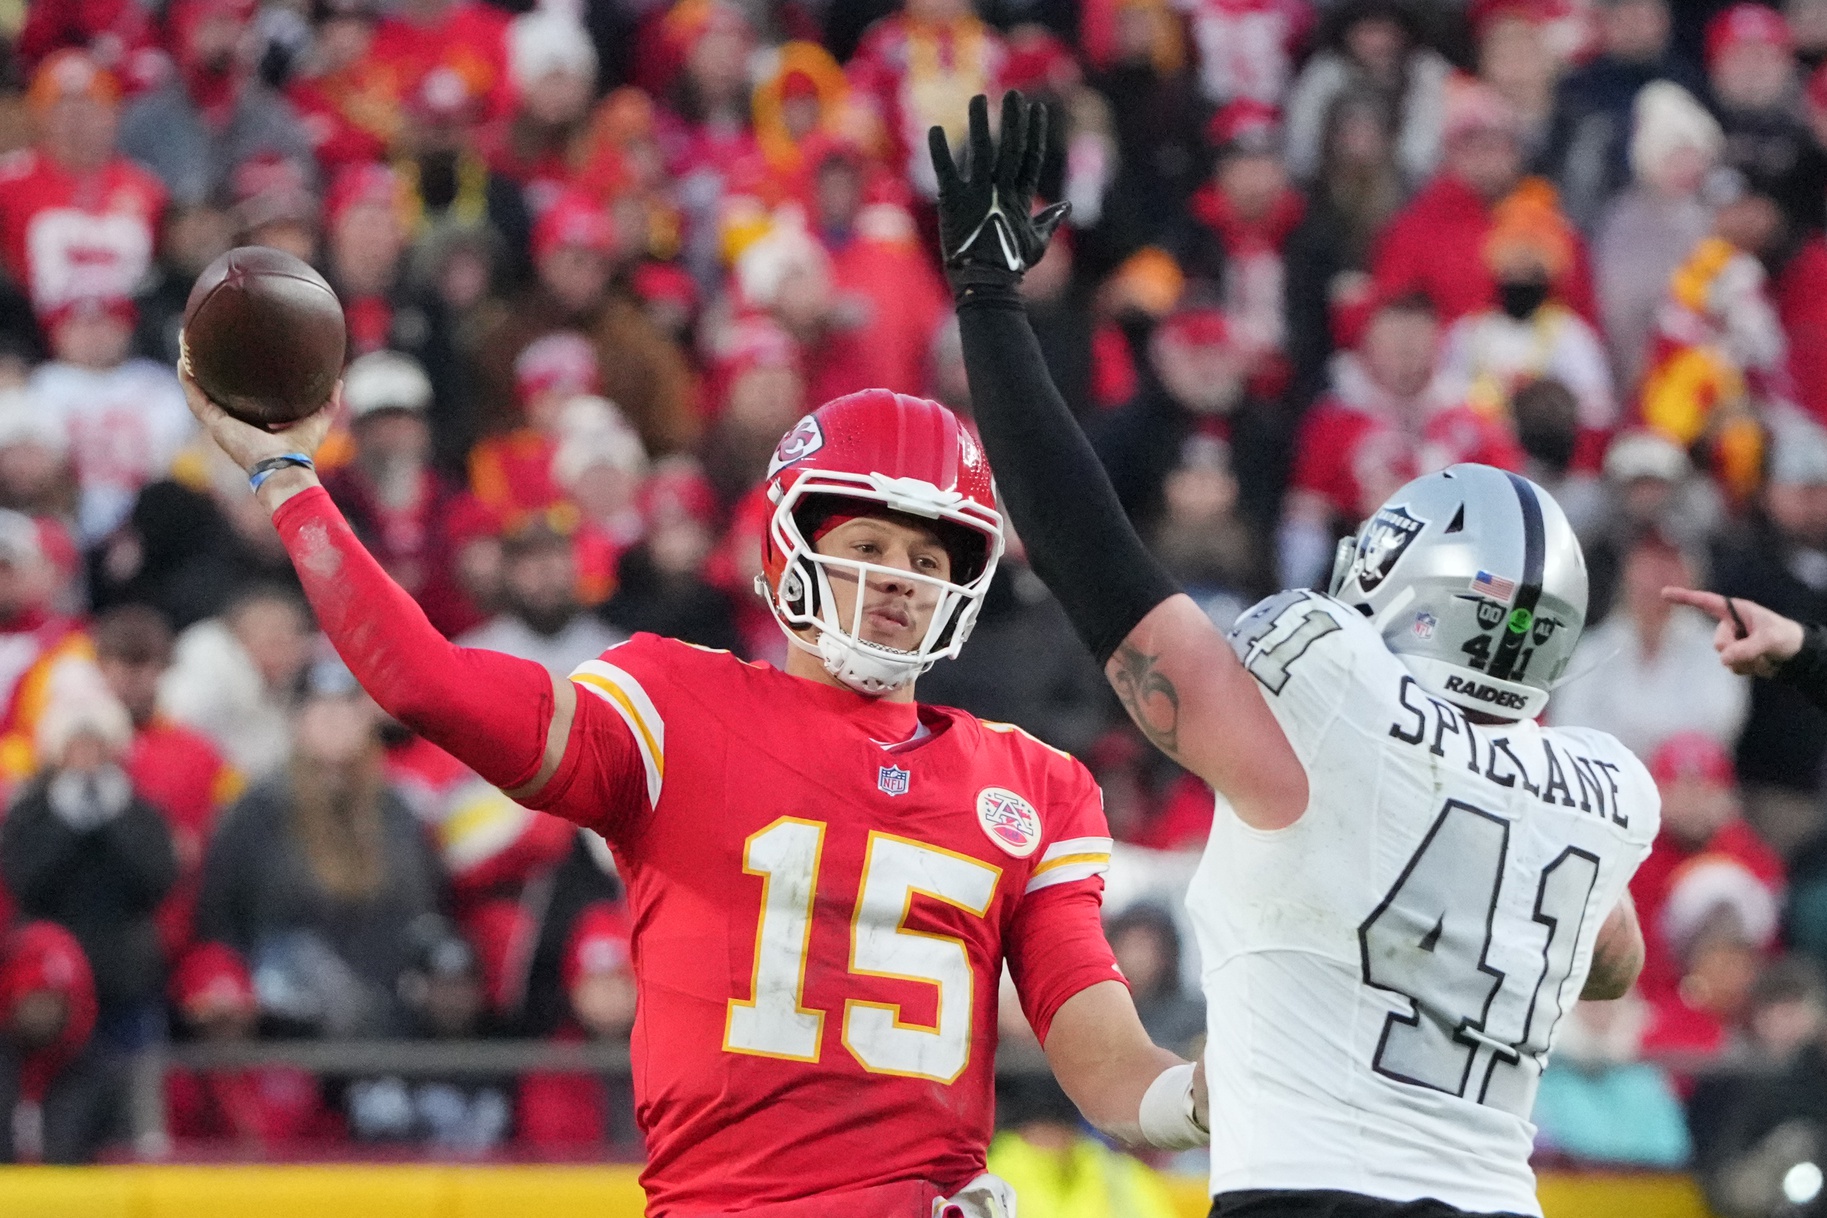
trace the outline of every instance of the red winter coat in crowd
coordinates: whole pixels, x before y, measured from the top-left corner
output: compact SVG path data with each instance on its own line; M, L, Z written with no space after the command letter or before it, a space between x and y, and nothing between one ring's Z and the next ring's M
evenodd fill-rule
M1495 306L1496 286L1483 249L1492 218L1492 207L1461 180L1444 173L1437 176L1389 223L1374 254L1373 277L1378 298L1388 300L1419 292L1432 300L1443 328L1460 317ZM1573 236L1573 254L1567 270L1554 285L1554 297L1597 326L1597 310L1585 241Z

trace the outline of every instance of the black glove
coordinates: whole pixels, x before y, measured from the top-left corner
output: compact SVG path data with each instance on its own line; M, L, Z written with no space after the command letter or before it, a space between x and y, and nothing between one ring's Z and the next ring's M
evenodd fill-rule
M1070 205L1062 201L1030 215L1046 152L1047 116L1044 106L1027 103L1017 90L1004 94L1000 148L993 142L989 129L987 96L980 94L970 100L968 178L955 165L944 130L935 125L929 133L929 146L939 188L938 211L941 239L948 275L960 301L976 287L1012 288L1027 270L1040 260L1054 231L1069 213Z

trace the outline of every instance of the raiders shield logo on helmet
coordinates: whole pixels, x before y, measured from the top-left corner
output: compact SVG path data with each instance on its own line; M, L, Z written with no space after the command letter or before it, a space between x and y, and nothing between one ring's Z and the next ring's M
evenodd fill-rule
M824 446L824 437L816 416L809 414L802 418L798 423L781 441L777 447L768 467L767 477L771 479L784 467L813 454Z
M1405 551L1422 529L1423 522L1410 515L1402 507L1386 507L1379 510L1360 533L1350 577L1355 579L1363 592L1368 593L1377 588L1390 573Z

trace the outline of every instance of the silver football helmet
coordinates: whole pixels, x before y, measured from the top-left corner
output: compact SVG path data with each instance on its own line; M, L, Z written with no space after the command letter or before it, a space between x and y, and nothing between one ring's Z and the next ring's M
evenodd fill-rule
M1588 603L1588 577L1581 546L1558 504L1545 490L1524 477L1480 464L1459 464L1403 485L1354 535L1339 543L1330 594L1366 614L1425 690L1455 705L1506 719L1532 718L1542 711L1571 658L1582 631Z

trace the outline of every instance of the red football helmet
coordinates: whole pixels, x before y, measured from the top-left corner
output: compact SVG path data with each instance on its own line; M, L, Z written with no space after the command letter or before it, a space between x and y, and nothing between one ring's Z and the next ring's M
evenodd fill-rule
M859 692L882 695L911 681L940 658L955 658L969 634L1004 547L1001 518L987 461L980 446L951 411L934 401L871 388L834 399L803 418L780 442L767 470L767 494L774 507L763 547L763 572L756 586L793 644L820 656L832 675ZM862 512L891 510L935 521L952 557L952 580L817 553L800 519L833 506L825 498L858 502ZM854 573L860 585L873 573L935 585L940 597L922 644L911 652L862 639L863 598L859 596L849 622L840 622L827 571L834 567ZM815 627L816 639L810 642L798 632Z

